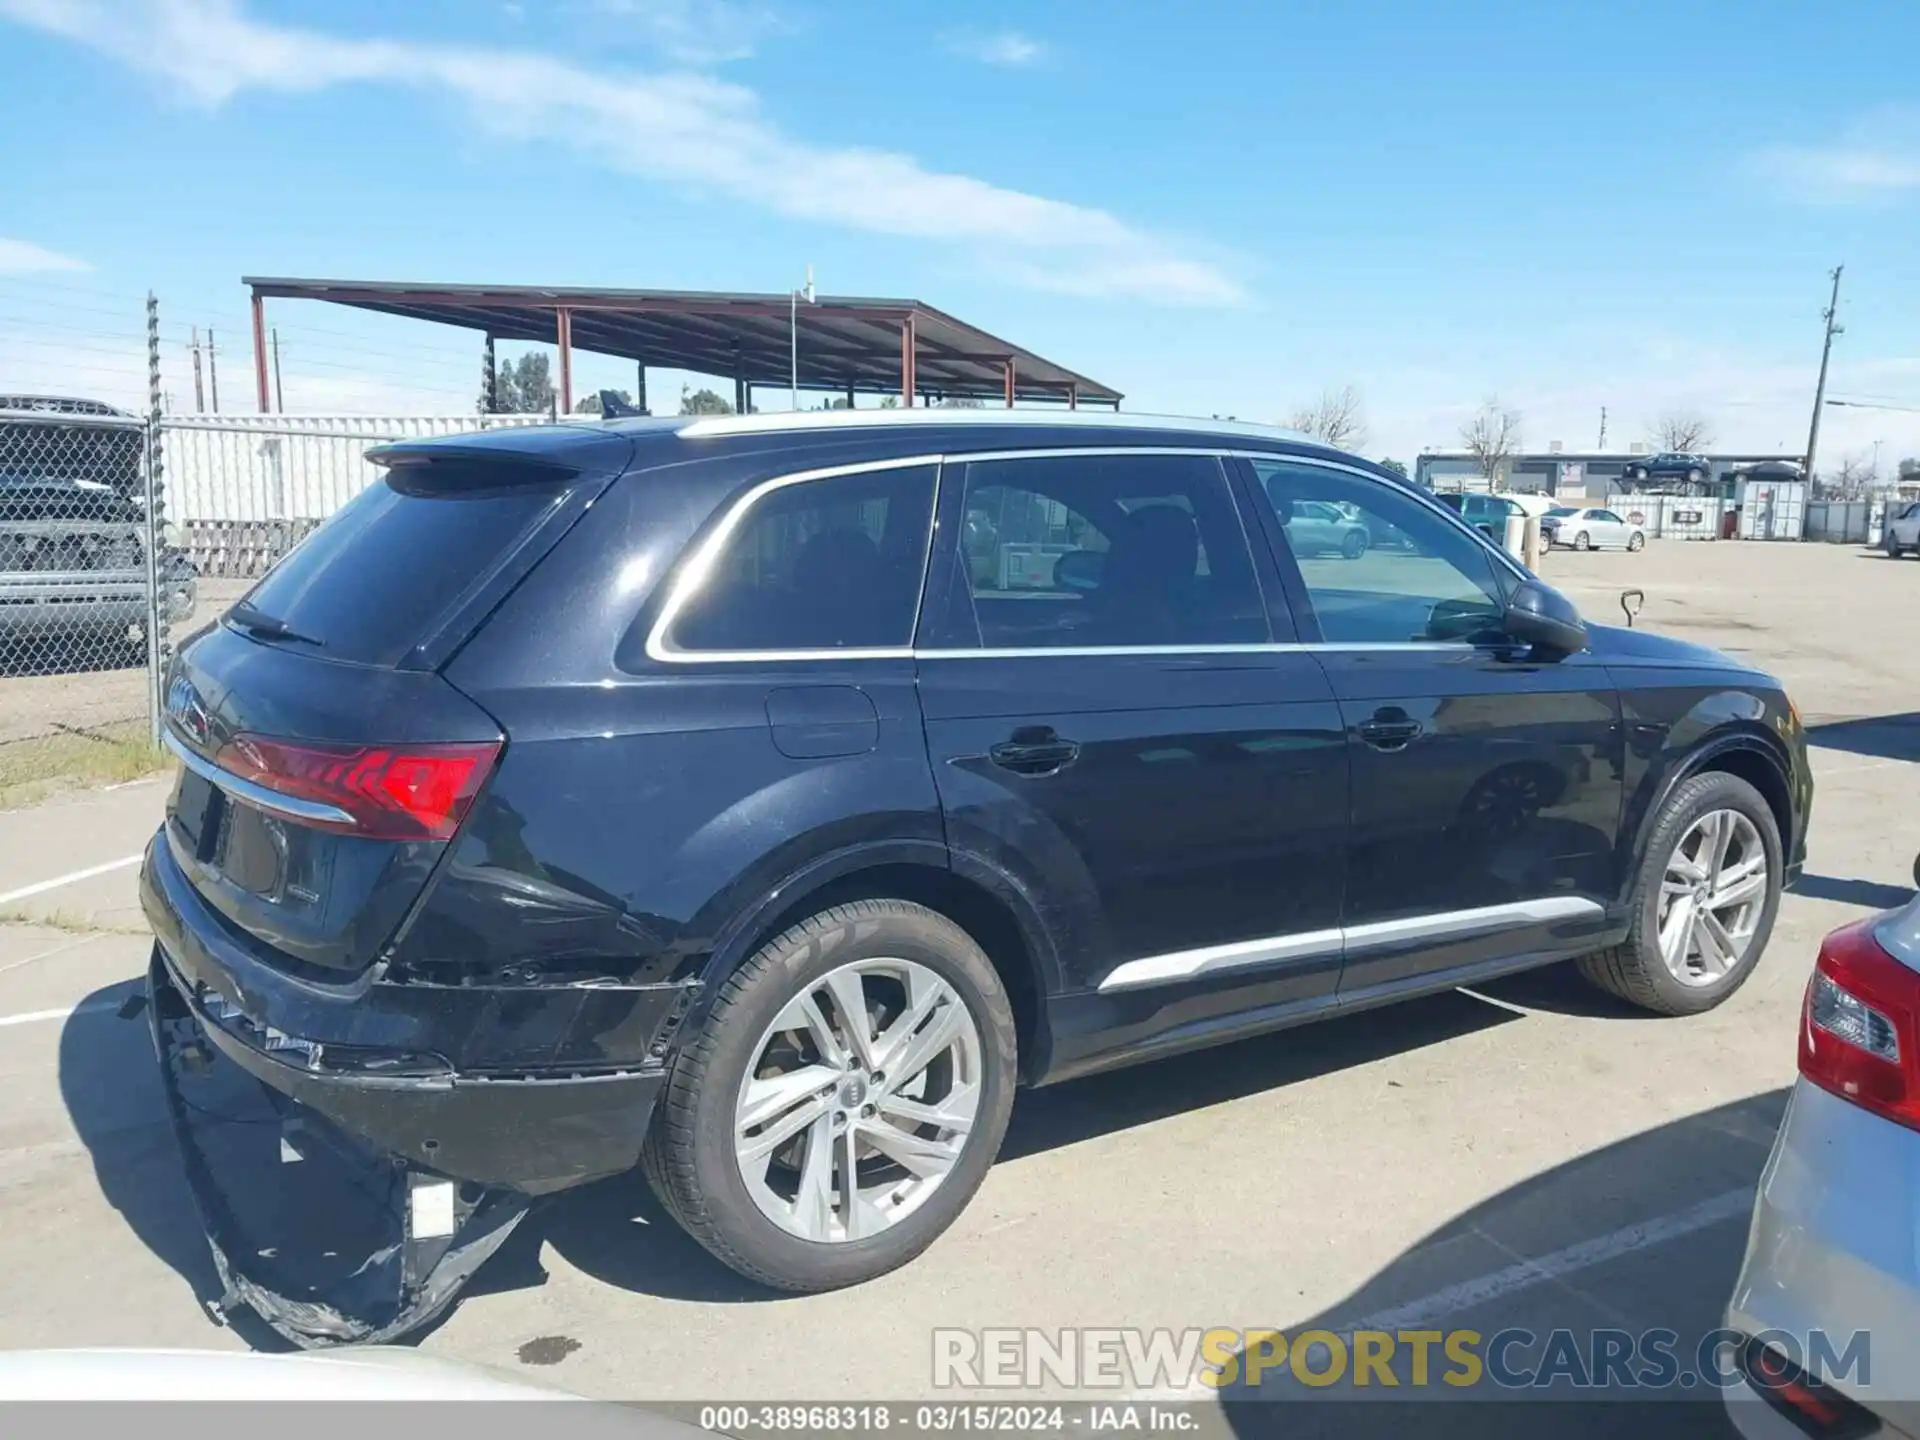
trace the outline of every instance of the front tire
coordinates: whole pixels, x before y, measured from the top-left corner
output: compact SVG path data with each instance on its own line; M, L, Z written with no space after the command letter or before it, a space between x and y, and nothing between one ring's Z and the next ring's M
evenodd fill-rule
M1368 536L1359 531L1351 531L1343 539L1340 553L1348 560L1357 560L1367 552L1369 545Z
M741 1275L777 1289L811 1293L855 1284L891 1271L916 1257L952 1223L981 1184L1003 1140L1015 1088L1017 1044L1008 996L992 964L967 932L933 910L902 900L873 900L834 906L772 938L724 983L710 1012L677 1059L643 1150L643 1169L663 1205L702 1246Z
M1633 888L1631 930L1622 944L1577 960L1581 974L1598 987L1647 1010L1668 1016L1700 1013L1720 1005L1743 984L1763 953L1776 916L1784 873L1781 841L1772 811L1753 786L1731 774L1710 772L1684 780L1665 803L1654 827Z
M1637 532L1630 535L1626 548L1630 552L1637 552L1643 549L1645 542L1644 534Z

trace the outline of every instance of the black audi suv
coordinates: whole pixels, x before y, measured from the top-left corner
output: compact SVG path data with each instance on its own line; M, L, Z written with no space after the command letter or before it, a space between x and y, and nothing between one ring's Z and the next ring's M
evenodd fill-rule
M1592 623L1454 513L1370 462L1257 426L1053 412L910 410L570 424L397 444L374 454L383 474L175 658L165 690L179 782L143 869L156 1027L240 1068L421 1183L452 1182L461 1219L488 1194L543 1195L641 1164L668 1211L720 1260L767 1285L807 1291L862 1281L908 1261L955 1219L996 1157L1015 1091L1566 960L1615 995L1670 1016L1712 1008L1751 974L1803 852L1812 790L1800 720L1778 682L1719 652ZM1329 507L1401 542L1353 557L1288 541L1293 514Z

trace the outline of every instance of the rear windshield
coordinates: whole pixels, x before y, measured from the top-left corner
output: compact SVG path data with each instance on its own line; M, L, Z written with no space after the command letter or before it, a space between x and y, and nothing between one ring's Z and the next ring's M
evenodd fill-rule
M429 479L401 470L367 488L279 563L247 598L252 608L318 645L326 658L383 666L393 666L430 633L439 617L516 543L558 499L571 476L551 470L439 466L432 466Z

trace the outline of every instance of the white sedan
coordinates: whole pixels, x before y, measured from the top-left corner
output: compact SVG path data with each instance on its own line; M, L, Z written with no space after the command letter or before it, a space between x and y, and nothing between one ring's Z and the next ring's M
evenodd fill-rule
M1556 507L1546 513L1541 522L1542 531L1548 543L1582 550L1611 548L1638 551L1644 547L1646 537L1643 529L1605 508Z

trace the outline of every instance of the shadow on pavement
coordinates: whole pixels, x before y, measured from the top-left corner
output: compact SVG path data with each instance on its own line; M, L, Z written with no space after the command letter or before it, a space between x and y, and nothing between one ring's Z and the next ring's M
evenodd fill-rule
M1577 1355L1591 1355L1595 1331L1672 1330L1678 1375L1693 1373L1701 1341L1719 1327L1743 1254L1750 1202L1788 1093L1781 1089L1685 1117L1581 1157L1500 1193L1429 1234L1339 1303L1284 1330L1287 1345L1310 1330L1331 1331L1349 1351L1354 1330L1474 1332L1483 1362L1492 1335L1513 1327L1541 1337L1503 1351L1503 1374L1529 1377L1541 1364L1549 1331L1568 1329ZM1618 1436L1732 1436L1714 1388L1698 1382L1655 1389L1614 1386L1581 1392L1557 1381L1549 1390L1498 1385L1490 1375L1469 1386L1443 1384L1444 1374L1464 1372L1444 1357L1443 1341L1433 1343L1427 1386L1413 1386L1410 1353L1391 1361L1401 1385L1355 1387L1350 1365L1332 1384L1308 1387L1285 1370L1268 1369L1253 1386L1243 1365L1218 1400L1235 1434L1344 1439L1400 1433L1445 1437ZM1329 1373L1334 1352L1322 1346L1308 1356L1316 1374Z
M1777 1095L1697 1115L1587 1157L1511 1191L1436 1231L1323 1320L1350 1320L1453 1283L1443 1272L1449 1258L1477 1250L1474 1275L1736 1188L1752 1186L1780 1107ZM1463 994L1450 993L1019 1095L1003 1153L1007 1159L1030 1155L1447 1041L1521 1017ZM166 1114L144 1012L119 1018L141 987L129 981L97 991L68 1022L61 1036L60 1077L65 1103L90 1154L101 1191L145 1245L183 1277L197 1301L208 1302L219 1289ZM476 1277L468 1296L535 1288L544 1283L543 1244L605 1283L660 1296L707 1303L772 1302L786 1297L741 1280L697 1246L665 1215L637 1171L543 1201ZM1680 1270L1654 1276L1649 1324L1710 1323L1732 1279L1742 1227L1729 1224L1706 1274ZM1585 986L1569 971L1500 982L1521 1003L1572 1009ZM1297 1433L1360 1434L1362 1429L1296 1430L1303 1421L1340 1424L1348 1406L1287 1407L1287 1425ZM1272 1405L1237 1393L1226 1397L1236 1426L1264 1424ZM241 1336L259 1348L282 1348L264 1326L247 1326ZM1485 1434L1488 1407L1463 1410ZM1551 1285L1531 1293L1563 1294Z
M1790 893L1814 899L1835 901L1872 910L1890 909L1904 905L1914 897L1915 891L1909 886L1892 885L1859 879L1849 879L1804 872L1801 877L1790 889Z
M1455 992L1306 1026L1192 1054L1018 1094L1000 1159L1014 1159L1109 1134L1447 1040L1520 1018ZM711 1303L775 1301L788 1297L742 1280L690 1240L661 1208L637 1171L551 1198L529 1217L476 1279L468 1295L540 1283L539 1246L544 1240L576 1267L608 1284L665 1297Z
M1810 725L1807 730L1808 743L1815 747L1871 757L1920 762L1920 711Z
M196 1300L204 1304L221 1293L167 1115L145 1009L143 981L130 979L93 992L64 1024L59 1045L59 1082L65 1107L92 1160L100 1191L144 1244L186 1280Z

